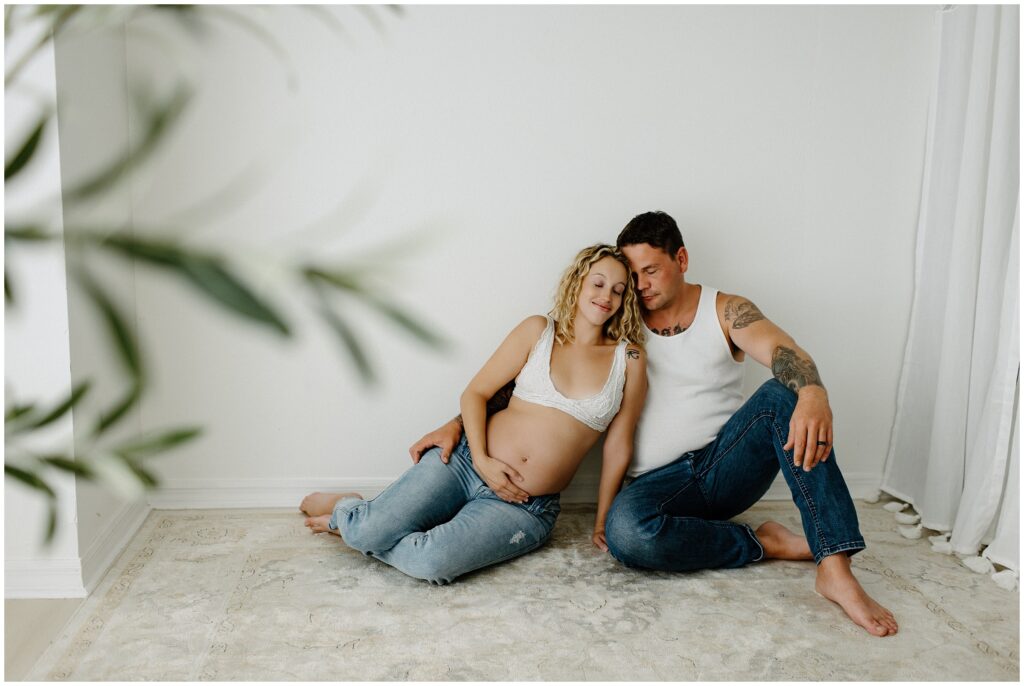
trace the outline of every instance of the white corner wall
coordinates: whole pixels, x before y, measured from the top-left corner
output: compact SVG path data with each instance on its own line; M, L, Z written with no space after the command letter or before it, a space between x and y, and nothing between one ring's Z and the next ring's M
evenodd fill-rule
M57 84L57 108L61 134L60 156L62 189L73 188L125 154L130 140L129 95L126 85L126 43L123 21L112 20L104 25L85 29L74 26L59 35L55 45ZM89 393L75 410L75 435L78 446L94 446L91 434L102 411L115 405L128 389L128 379L122 371L109 335L93 304L73 281L68 294L69 330L72 378L76 383L87 379L93 382ZM93 588L150 511L141 491L131 494L112 489L109 482L103 485L77 479L78 536L85 588ZM68 233L81 229L105 231L132 223L131 189L135 179L129 177L87 202L64 203L63 220ZM135 330L136 304L133 269L128 262L102 258L96 251L84 253L83 264L119 307L130 329ZM137 433L142 429L138 411L133 411L104 435L100 448Z
M58 245L19 245L7 248L6 261L16 305L5 307L4 336L5 404L40 402L48 406L63 401L72 389L68 332L68 311L63 248ZM45 499L16 480L4 477L4 540L5 598L84 596L76 524L76 492L74 478L58 477L50 481L58 496L58 533L50 545L43 545L47 516ZM5 223L15 224L39 217L40 207L60 229L60 166L56 126L45 130L32 165L5 185ZM38 99L55 99L54 54L51 46L43 48L27 65L18 86L5 90L5 146L8 150L24 141L39 119ZM73 429L70 415L17 444L28 451L73 453ZM38 37L38 32L12 36L5 47L5 65L12 55L21 55ZM17 461L17 451L8 443L4 459Z
M677 217L691 254L691 279L750 297L815 356L835 407L837 456L856 495L878 487L891 422L912 286L914 236L933 55L935 7L554 7L412 7L400 17L383 14L383 39L353 8L327 8L345 28L349 41L311 12L279 7L233 8L270 30L288 59L228 21L214 21L205 41L180 41L181 63L199 80L196 101L174 143L133 197L137 220L174 227L193 241L219 245L256 268L256 283L300 324L299 341L287 343L219 313L164 277L139 270L136 293L142 334L157 363L156 391L143 405L144 426L202 421L208 429L204 440L159 463L169 489L155 503L286 502L311 484L384 485L408 466L408 444L456 412L458 393L510 328L528 314L546 311L560 271L579 247L598 241L610 242L635 213L660 207ZM400 303L453 341L448 355L433 355L361 308L351 309L381 371L382 384L367 391L295 291L276 271L293 254L360 261L363 249L393 242L422 225L429 228L427 245L392 248L367 273ZM155 26L141 22L129 27L128 75L167 84L169 61L147 39ZM227 199L206 222L186 208L228 186ZM592 459L577 480L590 495L598 466ZM770 374L750 362L750 390Z

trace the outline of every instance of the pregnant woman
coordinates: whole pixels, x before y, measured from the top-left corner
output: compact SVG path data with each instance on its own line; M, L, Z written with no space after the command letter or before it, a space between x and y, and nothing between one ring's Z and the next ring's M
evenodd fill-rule
M465 434L446 464L435 447L377 497L366 501L357 494L310 494L300 504L312 531L336 533L351 547L388 564L413 577L443 585L468 572L522 555L542 545L549 537L559 511L559 494L569 483L587 452L606 429L595 531L603 531L605 518L632 457L634 429L647 391L642 320L625 257L612 246L600 244L583 249L563 275L550 316L533 315L514 328L460 396ZM514 379L515 390L507 408L487 418L486 401Z

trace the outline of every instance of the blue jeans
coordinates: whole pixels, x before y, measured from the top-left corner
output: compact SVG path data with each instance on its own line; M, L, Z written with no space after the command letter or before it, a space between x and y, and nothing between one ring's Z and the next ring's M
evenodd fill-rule
M390 565L410 576L439 584L445 584L466 573L522 555L539 547L549 538L560 509L558 494L531 496L525 504L514 504L503 501L483 482L474 469L467 442L464 436L452 453L447 465L440 460L440 450L435 448L425 453L421 459L373 500L343 499L335 505L329 527L338 531L349 546Z
M738 567L764 559L764 550L749 526L726 521L750 508L765 494L781 468L801 516L804 532L816 562L841 551L851 555L865 547L854 506L833 453L807 473L793 464L793 451L784 451L790 420L796 404L796 394L774 379L764 383L724 426L713 443L695 452L688 452L670 464L640 475L620 492L611 506L606 523L606 541L613 556L625 565L673 572Z

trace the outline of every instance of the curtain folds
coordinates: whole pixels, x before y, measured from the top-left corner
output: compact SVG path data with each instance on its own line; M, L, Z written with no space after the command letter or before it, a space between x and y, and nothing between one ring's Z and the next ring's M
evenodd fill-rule
M983 544L992 542L986 556L1017 571L1019 558L1019 441L1017 436L1019 363L1019 6L959 6L940 12L938 70L932 97L917 238L914 299L882 489L915 505L925 527L950 532L953 551L975 555Z

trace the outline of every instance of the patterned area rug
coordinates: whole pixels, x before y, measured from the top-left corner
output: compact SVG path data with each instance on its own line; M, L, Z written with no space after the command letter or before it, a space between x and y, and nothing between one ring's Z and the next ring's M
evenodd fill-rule
M898 535L892 515L879 505L857 504L868 549L853 558L856 573L869 593L893 611L902 626L898 636L874 639L848 620L839 608L813 592L813 563L771 561L736 570L677 574L626 569L589 543L593 508L567 505L547 546L522 558L471 574L444 588L420 582L345 547L335 536L309 534L300 514L275 510L154 511L115 565L28 676L29 680L828 680L1019 680L1019 596L964 568L956 558L932 552L926 539L909 541ZM765 501L737 520L756 525L771 517L799 531L799 516L793 504Z

